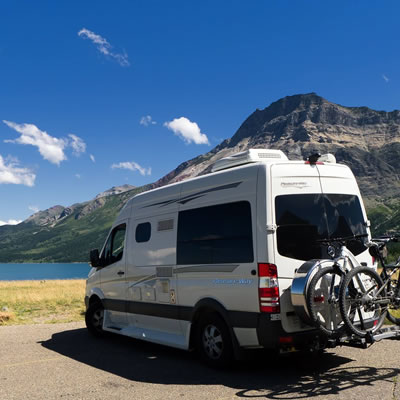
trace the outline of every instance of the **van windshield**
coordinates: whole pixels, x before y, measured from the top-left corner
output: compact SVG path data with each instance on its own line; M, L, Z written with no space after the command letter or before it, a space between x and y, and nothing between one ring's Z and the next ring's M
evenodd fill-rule
M282 195L276 197L275 204L277 227L277 241L279 254L288 257L307 261L316 258L327 258L326 247L317 240L366 234L366 227L360 203L358 197L354 195L336 194L299 194L297 195ZM348 242L347 246L356 256L364 251L365 247L359 240Z

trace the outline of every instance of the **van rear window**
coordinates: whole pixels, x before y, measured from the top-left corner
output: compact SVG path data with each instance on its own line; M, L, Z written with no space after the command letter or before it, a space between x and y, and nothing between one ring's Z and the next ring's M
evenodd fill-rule
M358 197L354 195L336 194L301 194L297 195L288 195L276 196L275 204L277 227L277 241L279 254L288 257L303 260L309 260L315 258L326 258L326 246L320 244L318 240L331 238L365 234L366 230L362 210ZM365 247L360 241L355 240L348 243L348 247L356 256L364 251Z
M241 263L254 262L252 234L251 212L250 203L245 201L187 210L179 212L178 227L177 250L177 264L204 264L227 263Z

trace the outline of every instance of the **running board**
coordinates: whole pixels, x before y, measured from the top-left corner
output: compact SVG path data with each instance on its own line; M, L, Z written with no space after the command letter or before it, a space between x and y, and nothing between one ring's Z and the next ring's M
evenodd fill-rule
M119 327L111 326L107 326L106 329L110 329L119 331L122 329Z

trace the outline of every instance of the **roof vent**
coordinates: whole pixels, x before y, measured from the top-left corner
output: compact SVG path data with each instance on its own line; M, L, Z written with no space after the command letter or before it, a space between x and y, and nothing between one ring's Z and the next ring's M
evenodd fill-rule
M336 159L334 155L330 153L325 153L327 154L323 154L319 159L319 161L326 163L336 163Z
M227 157L221 159L215 162L213 166L211 171L214 172L233 167L250 163L272 161L276 160L280 160L284 161L289 159L287 157L281 150L261 149L250 149L243 152L237 153Z

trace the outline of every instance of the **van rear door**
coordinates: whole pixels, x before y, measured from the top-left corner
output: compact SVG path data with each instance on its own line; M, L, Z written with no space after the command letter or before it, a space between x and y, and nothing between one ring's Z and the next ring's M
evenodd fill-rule
M333 164L325 163L327 164L316 165L320 176L321 188L323 193L334 193L353 194L360 195L359 189L357 183L353 174L350 169L346 166L338 164Z
M319 240L334 237L342 237L367 233L365 213L356 181L350 170L346 166L334 165L316 165L291 163L290 165L275 164L271 169L273 221L277 228L274 237L275 245L274 249L275 261L278 271L280 293L282 325L287 332L291 332L307 328L298 319L294 313L290 298L290 288L295 271L306 261L313 259L324 259L328 258L326 246ZM366 249L362 243L355 241L348 248L356 255L364 254Z
M352 173L346 166L336 165L326 165L292 164L289 169L282 165L277 164L272 167L273 194L272 205L274 222L277 227L275 238L275 260L280 278L293 279L295 270L304 262L312 259L329 258L326 252L326 246L321 243L321 239L352 236L368 233L366 226L366 216L356 181ZM360 242L348 244L349 249L357 256L366 250L365 246Z
M338 219L336 228L340 230L336 235L333 231L333 236L350 236L354 234L371 234L367 222L367 216L358 186L355 178L351 170L346 166L338 164L332 164L326 163L317 166L320 176L321 189L337 212L340 216L341 220ZM367 248L359 241L353 241L347 244L347 246L357 258L360 263L365 262L369 265L373 262ZM333 226L335 226L335 221L333 221ZM331 227L331 231L335 229Z
M296 213L295 207L309 208L309 213L312 214L313 201L312 196L298 196L303 195L321 194L321 186L317 166L308 164L291 162L290 164L276 164L271 166L271 181L272 185L270 222L268 224L276 225L277 229L274 239L274 251L269 253L273 253L275 259L269 261L278 266L278 277L292 280L295 271L304 261L295 253L303 249L299 245L299 239L302 239L304 234L307 233L306 220L302 221L301 216ZM301 205L297 202L303 198L305 199ZM308 251L305 247L303 250ZM286 286L291 283L287 282ZM310 200L311 204L307 204Z
M272 235L273 251L267 252L274 255L274 263L277 267L279 281L281 318L282 326L286 332L295 332L310 329L310 326L305 325L295 313L291 300L290 289L295 272L303 263L305 259L309 259L307 242L307 237L313 235L312 225L318 225L318 221L313 221L310 225L310 217L312 220L315 214L313 207L315 197L321 194L321 188L319 174L317 166L303 163L291 163L276 164L271 166L271 205L268 225L276 226L276 232ZM271 247L271 237L267 242ZM309 218L304 218L304 214L308 214Z

